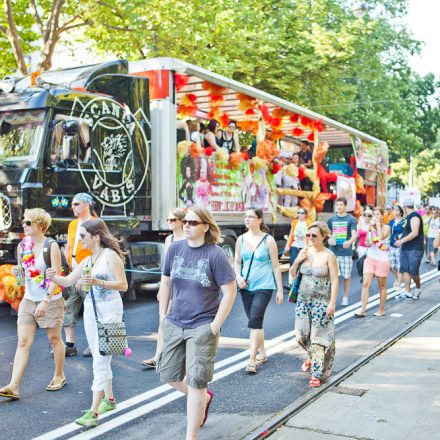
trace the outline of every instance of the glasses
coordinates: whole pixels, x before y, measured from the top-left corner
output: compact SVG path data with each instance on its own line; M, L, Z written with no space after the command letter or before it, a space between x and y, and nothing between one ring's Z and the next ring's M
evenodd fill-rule
M29 228L32 224L32 221L27 220L23 220L22 223L23 226L28 226Z
M176 218L169 218L168 217L167 222L173 223L179 220Z
M192 227L195 227L199 225L204 224L204 223L199 221L193 220L189 220L183 219L185 220L182 220L183 225L187 225L187 224Z
M85 238L86 234L82 233L80 233L79 236L80 239L83 240Z
M305 214L305 212L303 211L298 211L298 214Z
M252 215L251 215L246 215L242 218L247 219L255 219L259 217Z
M306 237L309 238L318 238L318 235L316 234L306 233Z
M371 214L366 214L365 217L370 218L372 218L373 215Z

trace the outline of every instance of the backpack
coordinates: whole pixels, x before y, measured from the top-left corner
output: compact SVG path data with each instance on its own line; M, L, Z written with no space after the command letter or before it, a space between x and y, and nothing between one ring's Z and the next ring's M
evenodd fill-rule
M44 243L43 248L43 258L45 263L47 267L51 267L50 251L52 243L57 241L50 237L47 237ZM66 258L63 252L61 252L61 265L64 276L70 275L71 270ZM74 292L75 286L70 286L68 287L64 287L62 291L62 296L66 301L70 295Z

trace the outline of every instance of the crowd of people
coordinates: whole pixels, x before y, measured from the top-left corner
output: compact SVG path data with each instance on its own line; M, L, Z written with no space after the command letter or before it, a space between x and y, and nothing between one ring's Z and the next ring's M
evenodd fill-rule
M255 208L246 209L243 221L247 232L237 238L233 268L219 245L222 241L220 229L209 210L194 205L185 210L178 208L169 213L167 220L171 233L166 239L159 293L159 322L156 351L154 357L142 361L143 366L157 369L161 380L187 395L187 439L198 438L199 428L205 424L214 394L208 387L213 375L220 330L231 310L238 292L241 297L249 331L249 358L245 371L253 376L259 366L267 362L263 324L266 310L275 292L275 302L281 305L284 296L277 244L265 224L263 212ZM17 324L18 341L10 383L0 389L0 396L17 400L37 327L46 329L53 352L55 371L46 390L55 391L63 388L67 380L64 374L65 356L74 356L78 353L75 342L75 327L80 309L84 305L84 327L93 364L92 402L89 410L75 420L77 424L90 427L96 426L100 415L117 408L112 383L111 356L103 355L99 348L97 322L114 323L123 321L123 304L120 293L128 289L124 266L126 254L103 220L98 218L93 209L94 202L90 194L80 193L73 198L72 207L76 219L69 224L67 245L63 251L71 268L68 274L63 270L61 250L55 241L47 241L46 234L51 223L50 214L39 208L26 210L23 219L24 238L18 247L18 263L14 273L24 278L25 292L18 311ZM331 374L335 353L334 315L339 288L339 278L343 278L343 307L349 304L349 292L354 252L360 257L357 264L362 279L361 309L354 315L364 319L372 280L376 277L380 293L379 307L374 316L384 316L387 296L386 281L392 270L396 278L395 288L403 287L397 298L417 300L421 293L419 268L424 255L431 264L435 264L435 254L440 242L439 211L435 208L421 214L415 208L413 200L405 199L402 207L396 204L386 209L367 205L358 221L346 211L348 201L342 197L335 201L335 214L326 221L307 221L307 211L302 207L292 225L284 251L290 254L289 285L300 279L295 315L295 331L297 341L307 355L300 369L310 373L309 386L318 388ZM63 298L63 289L75 286L66 302ZM414 292L410 290L411 278L416 284ZM62 339L62 327L65 331L65 344Z

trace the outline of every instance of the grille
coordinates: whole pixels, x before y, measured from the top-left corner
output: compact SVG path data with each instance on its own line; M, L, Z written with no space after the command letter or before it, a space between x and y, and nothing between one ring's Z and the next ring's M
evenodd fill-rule
M10 199L5 195L2 193L0 193L0 231L5 232L11 228L12 224L12 207Z
M341 386L337 386L329 390L331 392L342 394L357 396L361 397L367 390L363 389L354 388Z

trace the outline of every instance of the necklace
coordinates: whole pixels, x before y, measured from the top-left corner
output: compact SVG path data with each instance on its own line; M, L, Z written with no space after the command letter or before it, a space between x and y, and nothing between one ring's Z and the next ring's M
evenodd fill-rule
M104 248L102 248L94 260L93 260L91 256L90 258L90 262L92 267L94 266L102 252L103 252Z

